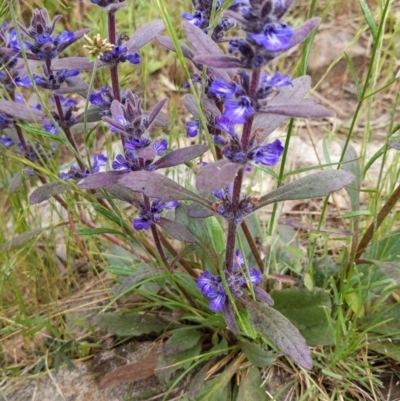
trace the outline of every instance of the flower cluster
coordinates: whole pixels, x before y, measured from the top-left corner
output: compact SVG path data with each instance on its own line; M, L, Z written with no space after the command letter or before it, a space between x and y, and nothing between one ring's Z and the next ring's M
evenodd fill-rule
M63 96L59 96L59 98L63 114L62 120L57 112L52 112L53 117L61 128L68 128L76 124L76 119L72 113L77 110L77 101L73 99L69 98L64 98ZM43 128L48 132L54 134L59 134L58 128L51 122L43 124ZM54 98L50 99L50 101L54 106L55 103Z
M229 185L224 189L214 191L214 196L219 200L213 204L213 210L223 217L228 220L232 220L236 222L236 224L240 224L246 216L252 212L254 207L258 205L257 199L253 197L249 197L242 194L236 211L234 210L232 202L232 194L233 186Z
M32 75L35 83L38 86L46 89L55 90L59 89L64 82L70 77L74 77L80 74L80 70L62 70L54 72L50 72L45 64L42 65L44 75L40 75L35 73Z
M80 180L91 175L100 171L100 167L105 166L107 162L108 158L102 154L97 155L93 156L92 167L92 172L88 170L82 172L80 168L74 165L70 166L69 171L60 173L60 178L67 180Z
M262 280L261 273L257 270L250 267L246 269L244 258L240 250L236 250L235 257L235 261L232 270L224 270L225 278L230 292L238 299L244 295L243 289L259 284ZM205 297L208 298L210 308L219 313L223 308L228 299L225 286L221 278L213 275L206 269L203 274L198 277L197 286Z
M170 210L175 208L179 205L179 201L171 201L167 202L157 199L152 201L151 205L147 208L144 202L140 201L136 201L136 206L139 211L139 217L132 220L132 222L134 229L139 230L145 230L149 229L151 225L155 222L159 222L161 218L160 214L164 210Z
M99 58L102 62L110 66L114 65L117 63L122 63L128 61L132 64L140 64L140 55L136 52L131 53L126 46L123 46L123 43L126 38L124 34L120 34L115 45L110 51L105 51Z

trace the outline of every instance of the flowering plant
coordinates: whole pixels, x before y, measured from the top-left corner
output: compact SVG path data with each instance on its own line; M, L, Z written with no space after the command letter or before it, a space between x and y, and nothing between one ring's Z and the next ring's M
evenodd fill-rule
M50 21L47 10L35 10L29 26L11 27L4 22L0 32L0 75L6 98L0 101L0 128L14 129L0 138L3 148L23 154L31 177L38 177L42 184L30 194L31 205L53 198L70 213L70 207L63 198L71 191L94 206L95 210L113 222L132 246L127 245L94 224L77 203L79 224L86 226L115 244L136 254L145 264L145 269L134 268L124 285L144 298L148 302L130 314L127 323L156 321L158 326L149 330L171 334L159 358L159 366L165 368L159 376L169 382L175 370L183 367L188 371L195 366L196 357L204 364L227 353L241 361L246 357L254 367L264 367L281 352L306 369L313 367L311 351L299 329L274 306L267 261L257 246L254 231L256 212L268 205L287 200L323 197L353 183L355 175L345 170L324 170L304 177L264 194L249 193L245 184L255 171L272 171L285 154L290 140L269 139L272 133L289 118L323 118L332 116L332 112L323 107L312 97L305 98L310 88L309 76L292 78L283 73L266 71L272 61L307 38L318 26L320 18L314 18L297 27L291 27L282 20L294 0L193 1L194 11L182 14L187 44L159 34L165 29L163 21L157 20L145 25L128 37L116 32L115 18L125 1L90 1L105 10L108 21L108 39L94 36L86 47L91 57L59 57L68 47L88 33L87 29L54 33L59 16ZM168 131L169 120L164 110L168 99L162 99L149 111L144 109L141 95L121 86L118 72L121 62L134 66L141 62L139 50L154 38L168 49L184 56L196 71L188 77L183 103L193 117L187 121L185 146L178 148L163 135L154 136L155 127ZM73 134L73 128L87 130L89 123L104 124L110 131L107 142L118 136L120 147L116 155L93 154L89 148L85 160ZM48 90L51 94L47 112L18 102L17 86ZM77 161L67 171L45 176L44 167L51 169L55 149L53 142L67 147ZM85 70L94 73L101 68L108 68L111 83L96 90L83 79ZM43 136L51 142L31 140L21 123L41 124ZM215 386L193 391L193 399L219 399ZM120 313L99 314L98 323L113 331L113 318L122 318ZM126 202L136 210L128 222L120 218L120 210ZM86 98L87 106L80 114L76 98L68 98L71 93ZM216 227L222 241L218 247L210 236L210 227ZM22 62L23 57L42 70L31 74L29 66ZM153 281L157 288L154 292L145 290L144 281ZM177 347L184 337L194 340ZM212 350L209 354L202 353L203 344ZM183 172L189 175L186 182L178 177ZM200 143L187 145L194 137ZM236 37L227 33L235 27ZM258 363L251 355L259 353ZM145 327L135 335L147 333Z

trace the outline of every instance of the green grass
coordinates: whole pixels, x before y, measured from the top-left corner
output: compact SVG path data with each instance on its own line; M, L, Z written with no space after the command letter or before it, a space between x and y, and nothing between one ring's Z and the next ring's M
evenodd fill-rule
M93 324L86 321L87 316L103 309L105 304L116 305L110 282L120 279L107 271L107 267L116 266L120 269L129 269L132 262L125 263L128 257L139 263L137 255L152 256L143 234L133 236L130 227L133 210L119 210L112 204L112 212L108 213L99 207L92 196L81 191L65 193L63 198L72 211L69 217L53 199L44 209L40 206L30 206L27 199L34 182L24 181L22 187L12 194L8 189L10 178L22 169L22 162L8 152L0 156L0 244L17 238L17 243L0 254L0 362L4 368L4 392L23 379L20 375L21 370L29 366L31 375L46 367L56 370L63 360L74 361L91 357L102 341ZM390 361L400 361L398 346L400 330L396 316L386 317L400 300L399 285L372 265L355 265L349 261L351 238L342 231L355 229L355 219L335 220L331 219L349 210L329 209L331 197L317 204L317 217L306 211L300 214L305 228L301 231L289 230L289 238L277 233L280 205L263 213L258 230L263 249L267 255L265 261L269 275L284 274L300 277L309 289L321 287L330 293L332 302L331 321L332 344L314 348L315 369L308 373L284 357L265 370L266 377L281 369L295 380L288 386L295 400L380 400L380 373L391 370ZM359 160L363 178L371 158L368 152L376 138L377 108L389 114L380 141L382 148L399 123L398 104L399 100L398 81L395 77L398 56L399 20L396 16L394 2L380 1L368 2L372 17L363 15L359 3L345 4L341 1L312 1L298 0L289 16L289 23L297 24L305 19L307 10L314 9L309 16L321 16L326 24L346 24L346 16L351 15L354 38L361 37L369 46L366 69L356 70L349 61L345 74L347 83L352 81L359 95L348 121L312 128L325 133L327 148L336 140L345 141L344 149L356 141L362 145ZM123 86L144 94L146 108L152 107L157 100L170 95L169 107L171 123L168 139L170 147L178 147L184 136L186 115L180 102L182 77L188 74L188 63L157 46L148 45L141 50L142 66L123 68L120 75ZM359 217L361 237L398 184L400 169L399 155L383 147L379 172L374 179L363 182L364 198L360 208L371 213ZM129 2L126 10L117 14L118 26L127 34L154 18L163 18L169 27L168 32L181 39L180 14L191 2L176 2L173 7L163 0ZM56 9L53 1L35 2L36 7L47 6L51 15L56 11L63 14L65 26L71 29L86 26L92 29L90 35L106 33L105 16L92 5L64 2ZM399 213L393 211L374 234L375 247L369 250L368 259L397 263L393 253L398 240L392 236L395 245L391 248L383 239L391 236L399 226ZM110 255L111 244L101 235L74 235L73 230L87 228L78 221L81 210L99 226L121 232L116 237L134 249L133 254ZM305 74L312 41L308 41L287 59L282 58L273 63L281 70L297 76ZM188 306L158 295L137 292L152 301L132 308L137 311L146 310L161 304L171 310L183 309L188 314ZM216 249L220 249L221 226L215 218L207 225ZM341 54L313 84L317 93L333 67L347 56ZM296 121L282 131L285 138L302 135L301 125ZM28 21L31 3L20 2L15 12ZM108 70L100 70L94 82L96 88L109 82ZM191 176L177 168L170 172L170 176L183 182ZM39 228L45 229L24 241L18 236ZM393 347L387 356L376 344L389 342ZM83 53L81 41L68 50L68 54ZM256 169L252 183L262 183L265 175ZM83 24L78 18L80 6L89 11ZM281 180L289 171L287 165L275 170ZM205 324L206 314L192 316L193 322ZM178 84L176 93L166 88L165 80ZM100 130L93 142L100 145L105 133ZM203 262L192 257L191 262L195 269ZM105 147L111 147L109 134L105 134ZM376 40L369 42L371 27ZM331 164L327 156L320 164ZM58 168L55 164L52 169L53 179ZM301 173L300 167L296 166L296 175ZM61 350L66 359L59 357Z

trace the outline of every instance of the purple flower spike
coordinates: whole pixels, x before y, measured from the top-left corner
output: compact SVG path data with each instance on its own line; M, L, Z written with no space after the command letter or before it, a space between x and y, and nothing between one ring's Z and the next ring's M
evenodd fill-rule
M233 97L238 93L240 94L242 91L239 85L232 81L228 83L220 79L216 79L218 80L213 81L209 88L209 93L213 94L216 98L221 99L225 99L223 98L229 99Z
M254 160L256 164L260 163L267 166L274 166L278 161L284 150L284 148L278 139L272 143L264 145L257 147L250 152L248 156L249 159Z
M258 45L263 46L267 50L273 52L282 51L288 49L290 46L290 40L293 35L293 31L290 27L285 24L281 22L271 23L266 24L263 31L259 34L249 33L248 38Z
M9 147L13 145L13 140L11 138L3 136L1 136L0 139L0 144L6 147Z
M198 120L194 121L187 121L186 124L187 130L186 128L186 133L188 137L193 138L197 136L199 130L200 124Z
M93 158L93 173L95 173L99 172L100 168L101 167L106 165L108 159L105 155L101 154L97 155L96 154Z
M231 124L244 124L248 118L254 115L255 111L251 104L251 99L246 96L241 96L236 100L230 99L225 102L225 109L224 116L228 119Z

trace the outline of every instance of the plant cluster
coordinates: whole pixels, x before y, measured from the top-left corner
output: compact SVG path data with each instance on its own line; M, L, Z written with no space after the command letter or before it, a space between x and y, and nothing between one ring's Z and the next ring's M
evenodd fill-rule
M295 324L274 306L280 298L279 292L270 293L266 262L257 246L254 231L255 216L262 207L282 201L322 197L357 182L357 173L348 169L326 169L284 185L280 179L276 189L264 194L252 194L245 183L256 170L274 175L272 168L286 155L290 140L270 139L271 134L289 118L326 118L334 114L307 95L311 87L307 75L294 78L269 69L270 63L314 33L321 19L313 18L295 28L285 23L285 15L294 0L193 0L194 11L182 14L186 43L160 33L166 28L162 19L150 22L129 36L116 30L116 16L126 5L124 0L90 0L107 14L108 37L92 36L88 29L56 33L60 15L50 19L46 9L34 10L30 24L13 26L4 22L0 30L0 79L4 99L0 101L1 151L19 155L25 162L25 173L19 178L43 183L30 194L31 205L53 198L70 213L71 206L62 198L72 192L94 206L96 210L120 226L129 242L139 246L143 263L129 274L129 284L118 296L134 291L148 301L148 305L127 313L106 313L99 315L98 323L113 331L115 321L133 325L136 320L143 324L140 334L153 331L171 333L159 359L160 377L169 382L179 367L188 372L202 363L205 367L227 355L235 361L222 375L225 386L211 380L203 388L191 388L191 399L219 399L236 370L246 359L252 367L242 384L257 391L261 380L259 368L269 366L281 352L306 369L314 367L310 347ZM143 109L143 97L131 88L120 86L119 64L130 63L133 73L141 62L140 49L154 39L191 66L182 101L192 118L186 122L186 146L178 148L168 140L168 117L165 111L168 99L162 99L149 110ZM120 154L94 154L88 147L84 158L75 139L75 133L95 132L92 123L102 124L110 130L107 141L120 141ZM75 160L67 171L53 171L60 146L68 147ZM88 57L61 57L65 49L85 37ZM49 99L48 103L36 105L33 96L26 101L17 90L30 87ZM108 69L111 80L109 87L93 88L98 69ZM136 209L131 222L117 220L123 203L128 203ZM314 306L330 305L329 296L317 292L312 294ZM219 247L214 246L208 229L216 224L222 240ZM79 223L95 231L99 228L80 210ZM119 246L122 242L101 227L99 233ZM178 174L170 179L172 170L189 175L184 186ZM295 287L298 301L310 291ZM145 290L147 281L155 282L156 291ZM78 96L86 101L85 109L80 111ZM41 129L27 129L25 124L38 124ZM85 80L85 71L92 75L89 85ZM362 256L362 246L354 256ZM195 139L199 144L188 145ZM321 320L328 325L325 315Z

